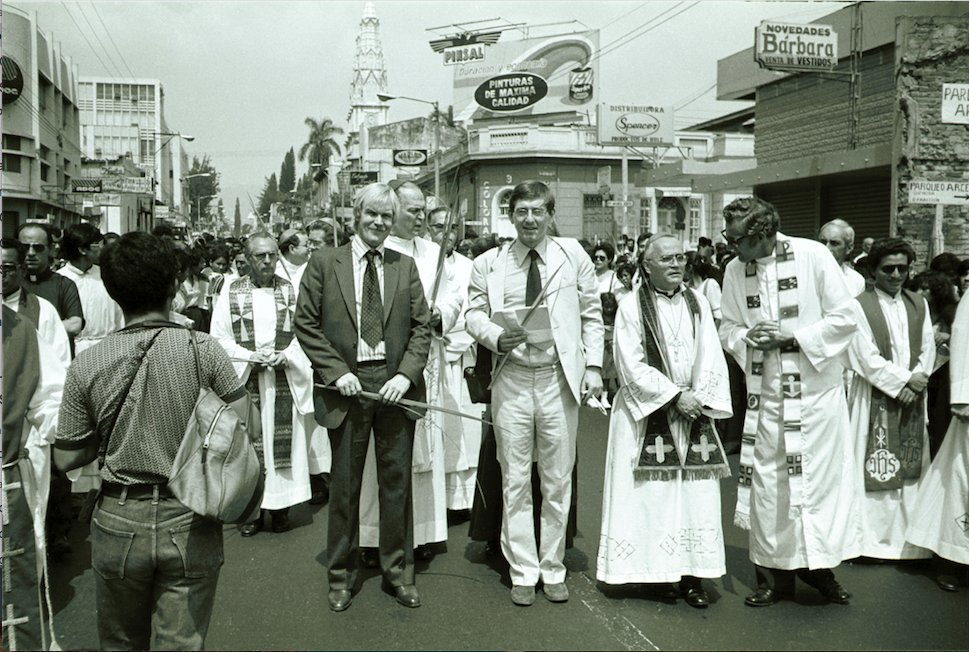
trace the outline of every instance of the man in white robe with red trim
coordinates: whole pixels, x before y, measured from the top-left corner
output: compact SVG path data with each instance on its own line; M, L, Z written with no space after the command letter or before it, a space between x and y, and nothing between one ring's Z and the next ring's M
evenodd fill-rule
M922 559L932 556L930 551L906 542L906 531L913 516L921 479L930 464L927 422L926 391L936 355L933 329L926 301L920 294L903 289L916 255L910 244L899 238L884 238L874 242L867 258L876 284L858 295L853 302L853 318L859 327L849 349L850 366L855 373L850 388L849 399L857 469L857 489L861 502L862 556L887 560Z
M666 585L679 581L679 593L691 607L706 608L711 602L699 578L718 578L726 574L719 480L731 474L713 419L728 418L732 415L728 372L710 306L702 294L682 284L686 260L679 240L668 233L652 236L645 246L643 266L648 275L638 290L620 301L615 323L614 350L620 385L611 416L604 483L601 532L597 564L597 579L610 584L645 583Z
M857 557L860 547L855 466L843 377L845 352L857 327L851 317L851 297L836 261L822 244L778 233L779 217L774 206L753 196L736 200L723 210L727 227L722 234L739 254L725 269L720 337L723 346L746 372L748 399L741 454L735 524L749 531L750 558L756 566L757 589L745 599L749 606L767 606L794 595L795 575L818 590L828 601L847 604L851 595L837 582L831 569L845 559Z

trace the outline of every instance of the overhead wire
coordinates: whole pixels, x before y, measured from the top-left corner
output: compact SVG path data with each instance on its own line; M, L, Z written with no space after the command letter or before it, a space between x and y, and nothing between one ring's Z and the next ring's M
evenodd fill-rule
M115 68L113 73L111 69L104 61L91 42L88 38L85 32L81 27L70 10L67 3L62 1L61 4L65 11L92 52L108 74L115 74L120 77L123 77L119 69Z
M129 65L122 52L112 37L111 32L107 27L96 5L92 0L90 3L104 31L128 72L132 78L136 78L136 76L132 69Z

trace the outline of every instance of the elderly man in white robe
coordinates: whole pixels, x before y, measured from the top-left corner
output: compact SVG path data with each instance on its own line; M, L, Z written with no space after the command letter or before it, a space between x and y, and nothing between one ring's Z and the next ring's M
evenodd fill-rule
M725 574L725 553L721 519L719 479L730 475L726 456L712 419L727 418L732 415L728 371L708 300L682 282L686 260L679 240L670 234L656 234L647 242L642 260L647 276L639 289L620 300L615 325L615 359L621 387L614 404L610 424L603 494L602 520L596 579L611 584L642 583L665 585L679 581L680 594L691 607L706 608L711 601L699 578L718 578Z
M950 367L951 404L952 420L939 449L922 481L918 496L912 511L912 516L907 535L909 542L933 551L943 560L942 568L936 578L939 587L947 591L957 591L960 583L956 575L961 570L963 586L969 582L969 475L969 293L960 301L952 327ZM945 569L946 562L953 568Z
M826 246L842 270L850 295L856 296L865 290L866 284L865 279L847 260L848 253L853 250L855 233L853 227L843 219L834 219L821 226L818 241Z
M736 199L723 210L727 228L721 234L739 254L725 269L720 337L723 346L746 372L748 397L740 462L736 525L749 530L750 559L756 565L757 589L744 600L751 606L767 606L794 595L795 575L818 590L828 601L845 604L851 596L835 579L832 569L845 559L856 557L860 549L855 467L843 378L843 356L856 329L851 312L851 297L836 261L821 243L787 236L778 231L779 217L775 207L757 197Z
M927 422L926 389L936 355L933 329L926 300L920 294L903 289L916 255L910 244L899 238L885 238L876 241L869 252L868 261L874 277L874 286L854 298L853 307L858 330L849 349L849 361L854 373L849 398L857 471L857 489L861 504L862 555L869 558L887 560L922 559L932 556L930 551L906 542L906 531L912 518L921 480L930 463Z
M311 364L294 336L293 321L296 304L296 294L292 284L274 274L278 253L276 241L269 234L256 234L249 239L245 249L250 273L233 281L217 301L214 309L211 332L232 359L237 373L260 410L263 436L256 446L263 456L266 476L262 510L257 520L240 526L241 536L252 536L262 530L266 511L270 512L272 531L281 533L289 529L288 508L311 498L308 458L308 439L314 428Z
M457 238L456 225L450 218L450 213L446 206L438 205L429 211L426 230L435 243L444 250L444 273L449 286L462 300L457 320L444 337L446 365L442 374L447 408L467 414L481 413L480 406L475 407L471 400L463 373L464 368L475 366L473 338L467 333L464 316L473 261L455 250ZM467 514L473 505L478 455L481 443L481 422L445 413L442 417L444 440L447 510Z
M463 299L451 288L442 266L441 250L437 244L418 236L418 228L424 224L426 202L422 191L412 182L404 182L395 188L400 204L389 235L383 244L387 248L414 258L425 292L425 298L431 310L432 341L424 374L428 405L444 406L446 402L442 374L445 356L444 334L452 328L458 317ZM447 540L447 513L445 483L444 427L441 412L430 410L416 424L412 464L412 488L415 558L427 560L434 555L432 544ZM364 567L377 567L375 554L379 539L379 514L374 452L372 447L368 450L360 501L360 544Z

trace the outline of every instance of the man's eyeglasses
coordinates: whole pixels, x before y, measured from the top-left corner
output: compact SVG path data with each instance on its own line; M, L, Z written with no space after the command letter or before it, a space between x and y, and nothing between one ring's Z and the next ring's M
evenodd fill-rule
M22 244L24 248L29 251L34 251L39 253L43 253L48 249L48 245L40 243L30 243L26 244Z
M898 264L894 265L885 265L879 268L879 271L887 275L891 275L897 272L902 276L906 275L909 271L909 265L905 264Z
M725 229L720 232L722 236L728 245L735 246L744 240L748 238L753 237L760 234L747 234L739 237L735 237L728 235L726 229Z
M4 264L0 265L0 271L4 274L9 274L18 271L19 265L11 263L9 264Z
M656 257L658 258L651 258L652 261L668 266L684 264L686 262L687 258L686 254L682 253L672 254Z
M597 255L593 256L593 261L605 261L609 259L604 255Z
M547 209L543 207L536 208L516 208L513 212L513 216L517 218L526 218L530 215L539 218L545 217L549 214Z

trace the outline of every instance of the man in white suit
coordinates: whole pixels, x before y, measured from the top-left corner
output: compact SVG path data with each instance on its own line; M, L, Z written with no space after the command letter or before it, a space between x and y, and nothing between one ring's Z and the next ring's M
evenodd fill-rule
M492 403L499 461L502 467L503 519L501 538L502 550L509 563L513 587L511 595L513 603L526 607L535 601L535 586L541 578L546 597L554 603L568 600L564 559L566 522L572 495L571 474L575 459L578 407L589 395L598 397L602 389L601 370L603 339L601 308L592 261L575 239L548 236L548 231L554 216L554 197L544 182L526 181L514 187L508 203L517 238L507 246L488 251L473 261L466 318L467 330L476 341L503 356L492 385ZM531 463L537 459L542 495L540 542L536 545L531 488ZM538 304L545 304L550 318L545 330L536 328L541 318L524 327L508 313Z

